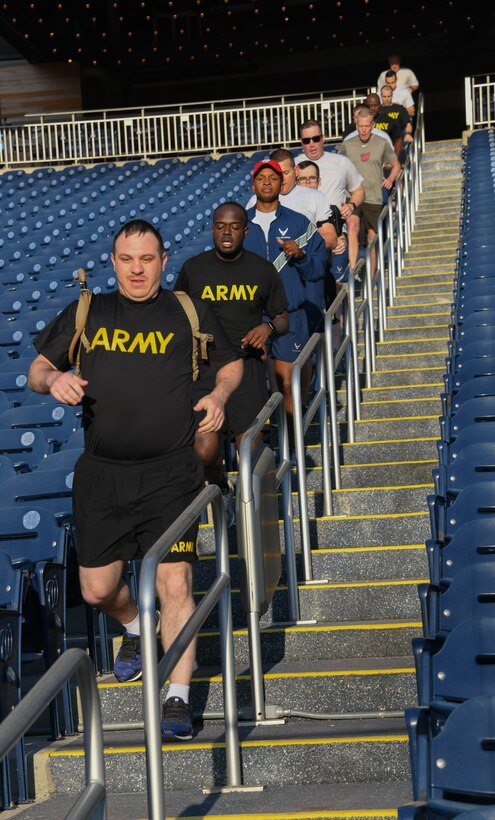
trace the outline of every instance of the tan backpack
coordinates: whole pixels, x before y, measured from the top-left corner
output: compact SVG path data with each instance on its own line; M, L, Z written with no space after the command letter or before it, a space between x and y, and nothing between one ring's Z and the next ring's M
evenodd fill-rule
M85 326L91 303L92 294L87 287L86 280L86 272L81 268L77 271L80 287L80 294L75 317L75 333L70 345L68 356L70 365L75 365L75 374L80 377L80 366L81 344L85 350L88 354L93 350L85 332ZM199 327L199 320L195 306L188 294L182 291L173 291L185 313L191 326L192 340L192 377L195 382L199 377L199 350L203 361L208 359L207 344L215 339L212 334L202 332Z

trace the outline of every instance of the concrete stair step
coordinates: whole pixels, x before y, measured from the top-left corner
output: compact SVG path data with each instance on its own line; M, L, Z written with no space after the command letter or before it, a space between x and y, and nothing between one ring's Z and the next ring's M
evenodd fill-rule
M423 341L428 339L443 342L449 339L449 323L446 315L444 323L441 321L441 317L438 317L437 322L429 324L420 323L422 318L418 316L418 324L411 322L411 317L407 317L407 321L404 321L401 327L396 318L394 318L394 327L388 327L385 336L386 343L406 341L411 341L411 339L420 339Z
M378 511L385 513L391 513L410 512L422 509L427 509L426 495L434 490L431 476L427 483L406 486L390 485L382 487L372 486L332 491L333 515L355 515ZM324 504L323 493L318 490L307 490L307 497L308 514L312 518L324 516ZM297 492L292 492L294 516L299 517L299 502ZM281 498L279 498L280 504L280 517L282 513Z
M430 328L448 327L450 323L450 317L451 313L449 309L436 305L433 313L426 313L418 312L414 307L401 305L399 309L395 304L389 311L387 334L387 339L389 333L393 334L394 332L399 330L404 331L409 329ZM411 320L413 323L413 328L411 328Z
M310 661L349 658L374 658L407 656L411 650L411 640L422 633L421 621L396 621L342 624L324 624L280 627L274 626L261 630L261 650L263 663L301 660L306 659ZM214 630L203 632L198 636L197 660L201 666L220 662L219 632ZM239 629L234 631L234 652L237 663L249 664L248 629Z
M435 458L421 460L416 460L409 462L390 462L365 465L341 465L341 481L344 489L351 489L367 487L372 485L381 486L393 485L398 482L402 485L425 483L431 482L431 471L438 462ZM322 470L321 465L315 465L306 469L306 478L308 490L322 490ZM293 487L297 489L297 470L292 470ZM434 447L430 455L435 456Z
M364 400L361 406L361 415L363 420L370 419L384 418L394 416L399 412L409 416L423 415L425 414L432 415L437 412L441 415L441 403L437 393L437 396L430 398L422 397L414 398L380 399L373 401Z
M421 384L427 380L440 379L445 371L445 362L439 365L434 365L427 368L421 367L421 370L415 370L410 367L393 367L389 361L388 367L381 369L373 374L374 387L381 387L394 385L399 381L403 384Z
M182 792L167 791L165 805L167 816L171 820L182 818L218 820L223 817L227 820L281 820L335 820L345 814L346 820L387 820L394 815L396 807L412 799L410 782L377 783L287 784L279 788L275 784L265 787L263 791L205 795L199 788L192 788ZM114 820L146 820L148 813L146 798L143 793L108 794L107 802L108 817ZM75 801L73 796L59 795L36 803L20 810L14 815L24 820L51 820L67 816Z
M362 712L389 711L400 711L414 701L416 685L413 658L409 656L397 658L371 658L328 660L306 660L278 663L272 661L263 668L263 674L266 702L296 711L329 714L353 714ZM112 680L104 678L98 684L103 723L107 726L144 722L142 687L140 682L133 685L116 683L112 675ZM199 667L193 674L190 702L198 719L205 713L223 712L223 689L221 667ZM249 707L251 703L251 677L249 669L243 666L236 668L237 708ZM166 695L162 690L160 698L162 705Z
M425 229L429 229L433 226L438 227L442 226L446 228L450 228L454 225L458 225L460 218L460 209L456 208L443 208L439 206L428 210L427 214L419 213L416 219L415 228L419 230Z
M429 281L425 278L424 274L408 273L397 282L396 289L397 298L401 299L405 296L416 296L419 298L430 296L441 296L448 295L452 299L452 278L449 272L435 276L437 281Z
M412 317L415 319L414 324L417 324L420 317L422 321L428 322L428 316L432 316L434 321L437 321L438 317L450 317L450 306L452 302L452 295L449 303L438 304L430 300L426 302L417 299L411 305L402 299L395 301L393 306L388 308L387 324L392 328L396 327L396 317L404 318L405 317Z
M301 619L315 618L318 622L323 619L336 623L352 620L375 620L380 617L389 620L410 618L416 620L421 616L417 591L417 584L423 582L423 578L418 579L357 581L352 583L323 583L300 587ZM273 613L278 621L278 608L282 603L281 597L273 599Z
M448 139L446 140L438 140L425 142L425 154L428 156L432 154L443 153L459 153L461 156L462 148L462 139Z
M414 399L425 398L434 398L438 397L443 388L443 382L439 380L437 381L427 381L423 384L395 384L391 386L385 387L374 386L370 388L362 388L362 403L361 407L368 402L379 401L384 401L398 399L407 401L409 397ZM342 397L342 401L346 400L344 391L338 391L343 393Z
M376 359L376 376L380 371L392 368L399 369L416 366L422 370L426 368L445 366L445 360L447 352L446 344L437 343L435 351L429 352L414 352L398 354L381 352L377 352Z
M394 298L394 307L398 310L409 307L421 308L425 298L420 292L409 294L403 294L398 290L397 294ZM429 294L427 296L428 305L432 312L442 306L450 306L452 303L452 289L447 289L445 293L441 293Z
M377 357L398 355L396 357L417 353L418 355L443 353L443 348L446 351L449 338L448 333L444 331L443 333L438 333L431 338L424 338L422 334L415 335L411 338L406 338L390 339L387 332L386 337L384 342L378 342L376 347ZM364 344L361 348L364 354Z
M325 721L294 721L284 725L242 728L240 749L244 782L249 785L292 786L296 783L373 783L377 784L404 783L409 779L409 760L407 738L403 721L399 719L383 719L356 723L352 720L334 723ZM191 790L222 785L226 782L226 767L224 737L219 727L211 726L200 730L192 743L163 745L164 789L185 790L190 796ZM145 750L142 730L127 732L115 732L105 735L105 756L107 787L110 793L144 792L146 788ZM54 744L41 754L37 770L43 769L59 794L77 794L84 785L84 754L81 738L76 738L64 744Z
M396 579L374 579L363 581L352 581L330 582L325 579L317 579L310 585L299 584L300 616L302 621L311 620L339 623L343 621L358 620L371 620L420 619L420 610L416 584L426 581L427 574L422 574L420 578ZM285 586L279 586L275 591L269 608L259 621L263 627L276 623L286 623L288 619L287 592ZM245 614L242 609L238 589L232 589L233 628L245 627L247 623ZM206 629L218 627L218 617L216 612L212 612L205 623ZM198 601L203 593L199 590L194 596Z
M312 559L313 573L316 578L344 583L349 577L359 580L386 580L391 577L401 580L422 577L427 573L427 557L424 543L369 547L365 546L359 547L355 546L341 547L335 544L325 549L316 549L312 551ZM215 555L201 557L196 563L194 575L195 582L194 587L198 591L208 589L216 576ZM231 583L234 588L239 588L239 571L237 555L230 558ZM304 578L302 555L298 553L296 557L298 577ZM282 572L280 580L280 586L286 585L285 556L282 554ZM121 635L121 629L116 635Z
M426 272L428 271L417 274L413 273L404 273L396 280L396 289L401 287L403 285L411 286L412 285L426 285L430 286L437 285L446 286L444 285L449 284L452 292L453 286L453 278L450 272Z
M315 550L339 547L343 548L357 546L380 546L385 543L391 545L424 543L430 535L428 513L425 509L408 513L393 514L369 513L363 515L355 514L343 516L320 517L309 520L311 546ZM212 525L205 524L200 526L198 541L198 554L201 556L214 554L215 546ZM237 554L236 527L229 529L229 545L232 554ZM294 539L296 549L300 549L301 543L298 518L294 522ZM283 523L279 522L280 536L283 544Z
M381 419L363 420L356 422L356 441L366 441L385 438L390 439L409 438L415 436L422 438L427 437L431 437L439 434L438 415L430 416L426 415L424 416L398 416L394 418L390 417ZM340 425L344 428L344 424ZM343 440L347 440L346 436Z

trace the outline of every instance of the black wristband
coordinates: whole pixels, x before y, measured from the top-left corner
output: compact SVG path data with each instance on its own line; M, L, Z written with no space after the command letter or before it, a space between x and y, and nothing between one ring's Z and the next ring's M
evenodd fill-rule
M266 323L270 329L270 333L269 335L270 337L276 335L276 328L274 324L270 321L267 321Z

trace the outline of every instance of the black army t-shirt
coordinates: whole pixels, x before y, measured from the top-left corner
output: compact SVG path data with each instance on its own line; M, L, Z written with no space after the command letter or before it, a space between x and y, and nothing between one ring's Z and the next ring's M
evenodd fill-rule
M183 290L189 294L198 297L213 308L234 347L242 356L251 355L258 357L263 353L254 349L241 350L241 341L249 330L263 322L263 314L272 317L287 309L287 298L281 278L272 264L258 255L244 250L238 259L231 261L221 261L213 249L191 258L185 262L180 272L175 286L175 290Z
M93 351L81 354L81 377L88 380L83 401L86 450L97 456L119 460L136 460L158 457L193 443L195 423L192 394L192 344L191 327L183 309L172 292L161 289L155 298L139 304L117 293L93 295L85 333ZM35 348L56 367L64 371L69 369L68 350L74 333L77 302L73 302L35 338ZM213 312L198 300L194 300L201 330L213 334L215 340L209 351L209 364L216 369L238 358Z

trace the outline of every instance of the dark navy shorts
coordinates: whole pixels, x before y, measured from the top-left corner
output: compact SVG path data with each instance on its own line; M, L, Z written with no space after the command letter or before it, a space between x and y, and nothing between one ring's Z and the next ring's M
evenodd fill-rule
M302 307L294 311L289 311L289 327L288 332L284 335L274 339L271 346L271 358L285 362L292 363L296 360L310 337L307 316Z
M143 461L118 461L97 457L85 452L76 463L73 484L73 506L76 530L78 563L85 567L105 566L118 560L128 561L143 556L194 499L203 487L203 465L192 447L185 447L165 456ZM196 557L196 543L199 521L195 521L180 540L172 548L164 559L165 562L194 561Z

